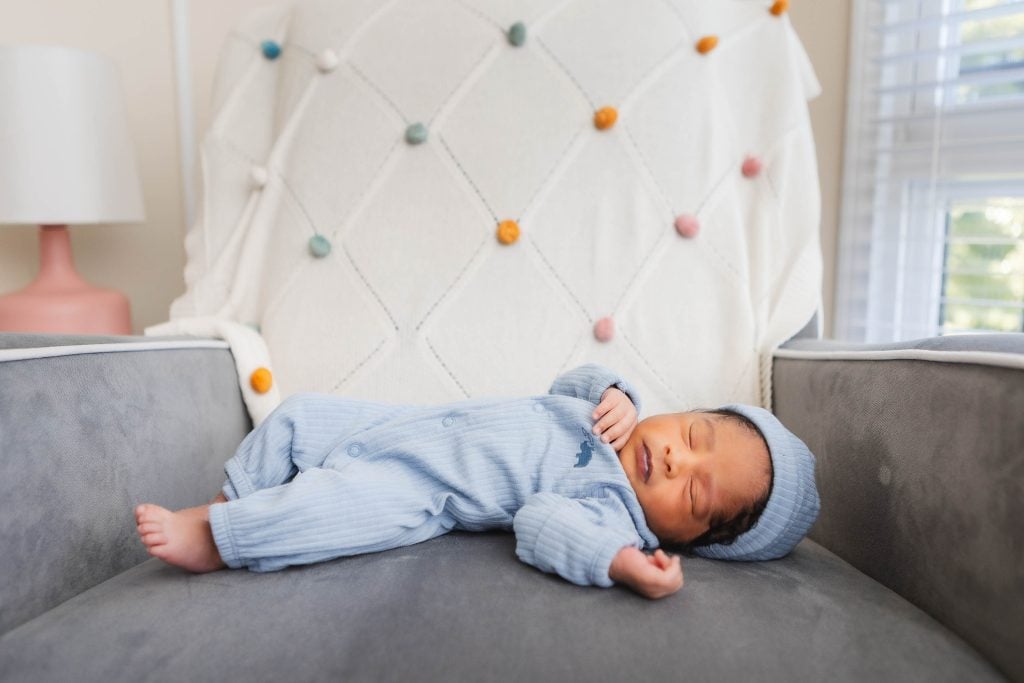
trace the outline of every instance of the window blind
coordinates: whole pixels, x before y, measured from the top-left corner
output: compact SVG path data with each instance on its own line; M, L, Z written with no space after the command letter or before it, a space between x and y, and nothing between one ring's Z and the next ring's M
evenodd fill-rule
M1024 0L854 0L834 331L836 338L867 342L897 341L954 332L1024 330Z

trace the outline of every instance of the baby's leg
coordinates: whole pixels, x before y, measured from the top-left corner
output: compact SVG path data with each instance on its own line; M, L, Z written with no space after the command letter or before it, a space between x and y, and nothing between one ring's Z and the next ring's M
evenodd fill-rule
M209 507L209 519L214 541L224 562L231 568L247 567L254 571L264 572L356 554L374 552L421 542L447 532L456 523L445 510L446 493L425 490L422 481L397 469L376 463L355 463L342 472L330 469L313 468L300 473L288 484L255 492L243 498Z
M329 394L308 392L289 396L245 437L232 458L225 463L225 472L229 476L222 489L222 496L226 501L246 496L257 490L275 487L286 483L299 472L322 465L333 444L355 433L371 427L410 408L402 405L358 400Z

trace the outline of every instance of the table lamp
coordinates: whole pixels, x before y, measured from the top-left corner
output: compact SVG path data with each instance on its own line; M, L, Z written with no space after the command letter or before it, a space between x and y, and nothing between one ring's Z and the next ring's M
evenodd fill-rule
M35 280L23 289L0 297L0 331L102 334L131 334L130 303L119 291L91 286L74 270L68 224L94 224L144 221L144 213L116 64L101 55L65 47L0 45L0 224L40 225L40 268Z

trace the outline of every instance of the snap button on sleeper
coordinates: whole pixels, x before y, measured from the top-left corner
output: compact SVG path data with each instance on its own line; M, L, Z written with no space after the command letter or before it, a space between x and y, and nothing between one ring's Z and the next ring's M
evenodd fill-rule
M517 241L520 234L520 230L517 222L513 220L504 220L499 223L497 230L497 238L499 242L505 245L509 245Z
M787 11L789 5L788 0L776 0L770 9L772 15L779 16Z
M450 415L443 418L442 423L445 427L449 427L454 423L455 419Z
M347 449L347 453L352 457L356 457L360 456L363 452L363 445L357 442L349 445Z
M594 124L597 129L601 130L605 130L612 127L615 123L617 119L617 110L613 107L607 106L598 110L594 116Z
M603 317L596 322L594 326L594 335L597 340L601 342L608 342L614 337L614 320L610 317Z
M408 126L405 133L405 138L408 143L413 145L422 143L427 139L428 135L427 128L421 123L417 122Z
M309 239L308 247L313 256L320 258L326 257L330 252L332 247L330 241L321 235L316 235Z
M250 385L256 392L262 394L268 392L272 385L273 380L271 371L265 367L259 367L250 375Z
M276 42L272 40L264 40L261 44L261 51L265 58L269 60L275 60L281 53L281 46Z
M534 411L538 413L542 413L546 410L542 403L537 402L539 403L534 403L533 408Z
M718 37L714 35L708 35L703 37L697 42L696 47L697 51L702 54L707 54L717 46L718 42Z
M316 59L316 66L321 72L326 73L333 71L338 65L339 61L337 55L333 49L328 48L319 53Z
M261 189L266 186L269 179L269 175L266 168L259 166L253 166L250 171L250 179L254 187Z
M742 173L745 177L750 178L757 176L762 169L762 163L756 156L747 156L744 161L741 168Z
M509 43L517 47L523 45L526 39L526 25L522 22L515 22L508 30L507 35Z
M675 227L679 235L685 238L692 238L696 236L700 228L698 219L695 216L687 214L681 214L675 220Z

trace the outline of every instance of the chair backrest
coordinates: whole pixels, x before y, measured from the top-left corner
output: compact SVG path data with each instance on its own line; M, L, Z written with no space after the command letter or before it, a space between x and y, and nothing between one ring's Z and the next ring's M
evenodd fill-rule
M611 366L638 385L648 414L733 402L770 403L770 351L808 324L820 301L819 189L806 101L820 92L818 82L781 3L754 1L639 0L635 2L522 0L347 1L301 3L252 13L231 36L223 52L215 98L216 116L201 149L205 185L201 216L187 236L186 293L172 304L171 319L215 315L258 326L268 346L282 397L298 391L334 392L381 400L435 402L484 395L545 392L556 374L586 361Z

